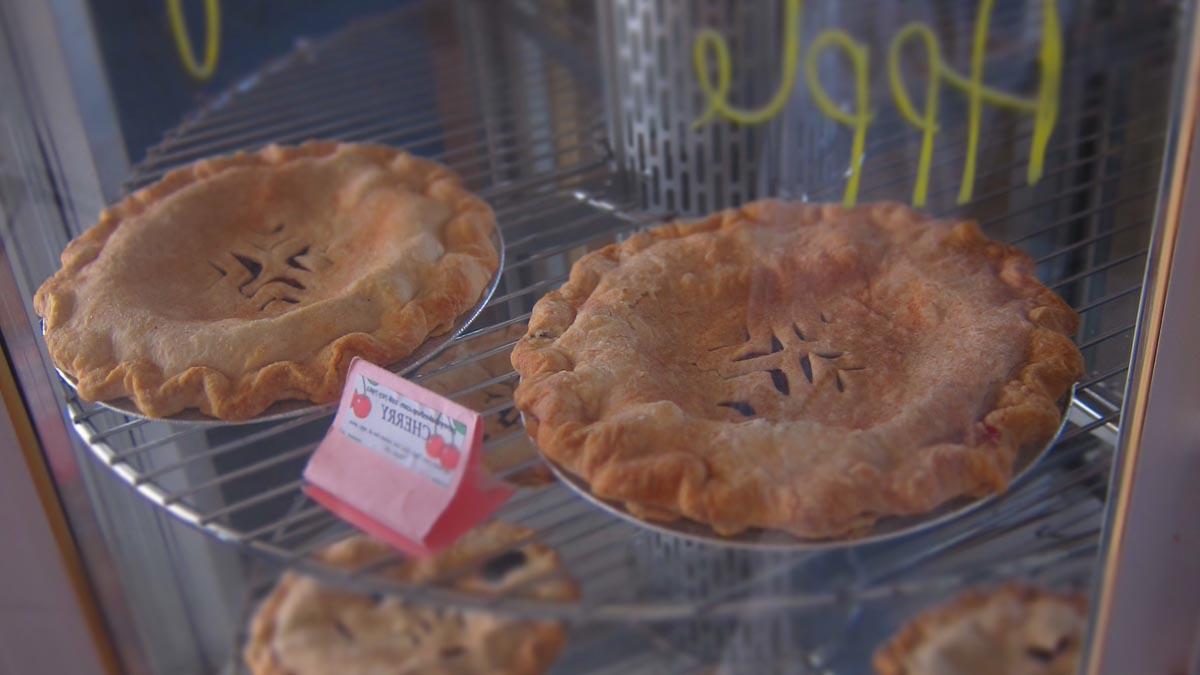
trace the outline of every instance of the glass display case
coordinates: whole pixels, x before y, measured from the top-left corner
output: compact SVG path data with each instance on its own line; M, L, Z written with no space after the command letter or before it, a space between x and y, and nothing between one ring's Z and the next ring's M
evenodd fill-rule
M6 356L5 499L5 538L29 542L27 558L13 557L11 607L36 597L70 648L42 662L36 641L2 645L33 672L239 673L252 611L287 569L359 593L562 625L567 642L550 673L868 673L874 651L916 614L969 589L1019 582L1087 595L1092 609L1085 668L1098 673L1192 671L1200 598L1186 580L1196 549L1192 407L1197 401L1191 343L1197 243L1191 233L1196 68L1192 3L1107 0L905 3L678 0L466 0L435 2L0 0L0 109L4 142L0 144L0 324ZM643 522L567 473L547 470L512 403L518 377L507 360L540 297L562 284L580 257L662 222L704 214L766 197L828 202L906 201L940 217L972 218L986 234L1028 252L1040 280L1076 310L1085 372L1063 404L1063 425L1050 445L1018 460L1013 483L1000 494L875 527L867 537L815 541L758 532L731 538L688 525ZM476 316L405 376L478 410L489 427L484 448L496 476L518 487L494 518L526 528L508 550L533 542L556 552L560 564L546 576L571 580L579 594L570 601L463 587L460 570L413 581L374 565L348 570L330 564L321 552L355 530L305 494L301 471L332 421L329 405L238 424L198 418L149 419L116 404L83 400L49 357L32 299L68 243L92 225L103 208L200 159L313 139L387 144L446 164L494 210L503 244L503 268ZM707 114L722 99L742 113Z

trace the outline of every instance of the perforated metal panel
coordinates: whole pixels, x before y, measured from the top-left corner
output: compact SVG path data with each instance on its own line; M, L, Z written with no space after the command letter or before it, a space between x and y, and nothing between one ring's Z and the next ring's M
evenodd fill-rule
M764 193L771 177L763 173L765 153L778 126L746 127L720 122L694 129L693 124L704 112L703 98L692 67L692 38L700 28L718 26L731 37L730 52L738 68L736 93L740 100L759 101L769 97L778 83L781 3L772 2L733 3L721 0L693 0L677 2L658 0L616 0L597 2L610 141L619 163L636 185L645 206L674 213L699 214L751 200Z

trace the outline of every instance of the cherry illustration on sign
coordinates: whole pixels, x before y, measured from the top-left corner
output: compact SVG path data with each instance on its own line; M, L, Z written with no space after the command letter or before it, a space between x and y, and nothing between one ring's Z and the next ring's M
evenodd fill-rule
M451 420L454 428L451 441L447 442L440 433L434 433L426 440L425 449L426 455L439 462L440 466L444 469L451 471L457 467L461 457L461 450L455 442L459 440L458 436L466 434L466 425L456 420ZM443 419L439 415L439 422Z
M363 380L363 392L354 391L351 400L350 406L355 415L360 419L364 419L370 414L372 407L371 400L365 395L366 385L365 377Z
M439 435L432 435L426 442L425 450L427 455L431 458L436 460L441 461L442 454L445 447L444 439Z

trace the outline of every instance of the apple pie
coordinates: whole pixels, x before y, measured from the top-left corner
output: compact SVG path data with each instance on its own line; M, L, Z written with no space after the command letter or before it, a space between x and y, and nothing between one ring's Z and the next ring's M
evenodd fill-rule
M522 379L514 395L529 432L547 458L586 481L596 496L624 503L638 517L667 521L683 517L707 524L722 536L762 527L813 539L854 536L883 516L923 514L955 498L982 496L1006 489L1019 451L1047 444L1061 423L1060 401L1083 372L1083 358L1071 338L1079 317L1063 300L1036 280L1032 260L1018 249L987 239L972 222L932 219L899 204L881 203L846 209L839 206L765 201L690 222L665 224L587 255L574 264L568 282L536 303L527 334L513 350L512 361Z
M930 611L911 621L875 655L874 666L878 675L1073 675L1078 672L1083 650L1087 616L1087 601L1083 595L1058 593L1020 585L1011 585L989 591L971 591L943 606Z
M430 337L446 331L479 300L497 270L499 255L493 240L496 224L489 205L467 191L450 169L384 146L313 142L294 147L271 146L257 152L207 159L178 170L102 212L98 223L66 246L61 267L35 294L35 308L44 321L46 341L54 363L75 381L80 396L90 401L129 398L148 416L165 417L192 407L221 419L250 419L278 400L295 399L328 402L338 397L349 361L357 356L385 366L403 359Z
M423 675L534 675L545 672L566 643L565 630L555 622L507 618L482 612L409 604L391 596L368 596L334 589L296 572L287 572L253 617L244 657L253 675L364 675L380 673ZM566 601L577 598L577 587L560 577L561 564L555 552L537 543L517 544L529 536L529 530L495 521L471 532L449 549L432 558L385 568L382 573L407 582L428 582L439 576L451 576L459 589L488 596L511 592L526 597ZM324 563L350 571L385 560L393 551L385 544L362 535L341 541L318 554ZM462 566L475 565L475 572L460 575Z

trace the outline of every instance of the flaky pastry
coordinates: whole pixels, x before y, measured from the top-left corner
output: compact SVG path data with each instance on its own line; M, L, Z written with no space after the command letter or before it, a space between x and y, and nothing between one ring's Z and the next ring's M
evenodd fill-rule
M875 655L874 666L878 675L1073 675L1079 671L1087 620L1087 601L1083 595L1052 592L1033 587L1013 584L989 591L972 590L945 605L929 611L910 621Z
M812 538L846 537L862 531L882 516L923 514L956 497L985 495L1006 489L1018 451L1047 443L1060 425L1060 400L1083 372L1082 357L1071 338L1077 314L1036 279L1031 259L1016 248L989 240L971 222L931 219L899 204L883 203L852 208L766 201L712 215L702 221L665 224L587 255L575 264L565 285L541 299L511 359L522 379L514 397L530 433L545 456L587 481L596 496L625 503L636 516L660 520L690 517L727 536L752 528L769 528Z
M131 398L145 415L162 418L193 407L221 419L249 419L281 399L329 402L338 396L349 361L356 355L385 366L405 358L432 335L444 332L478 301L498 267L494 217L487 204L467 191L451 170L386 146L314 142L295 147L270 146L258 152L206 159L176 171L103 211L97 224L66 246L61 269L36 292L35 309L44 320L46 344L56 365L75 380L80 396L88 400Z
M565 631L555 622L514 619L475 611L409 604L391 596L368 596L334 589L304 575L288 571L258 609L252 621L244 658L253 675L405 675L535 675L545 672L565 645ZM449 549L432 558L383 568L380 573L406 582L429 582L439 577L453 577L457 588L482 595L513 594L550 600L574 600L579 593L573 583L557 577L561 564L555 552L537 543L519 544L531 534L527 529L495 521L474 530ZM383 562L392 552L385 544L364 536L355 536L333 545L318 554L325 564L349 570ZM462 575L464 565L475 570Z

